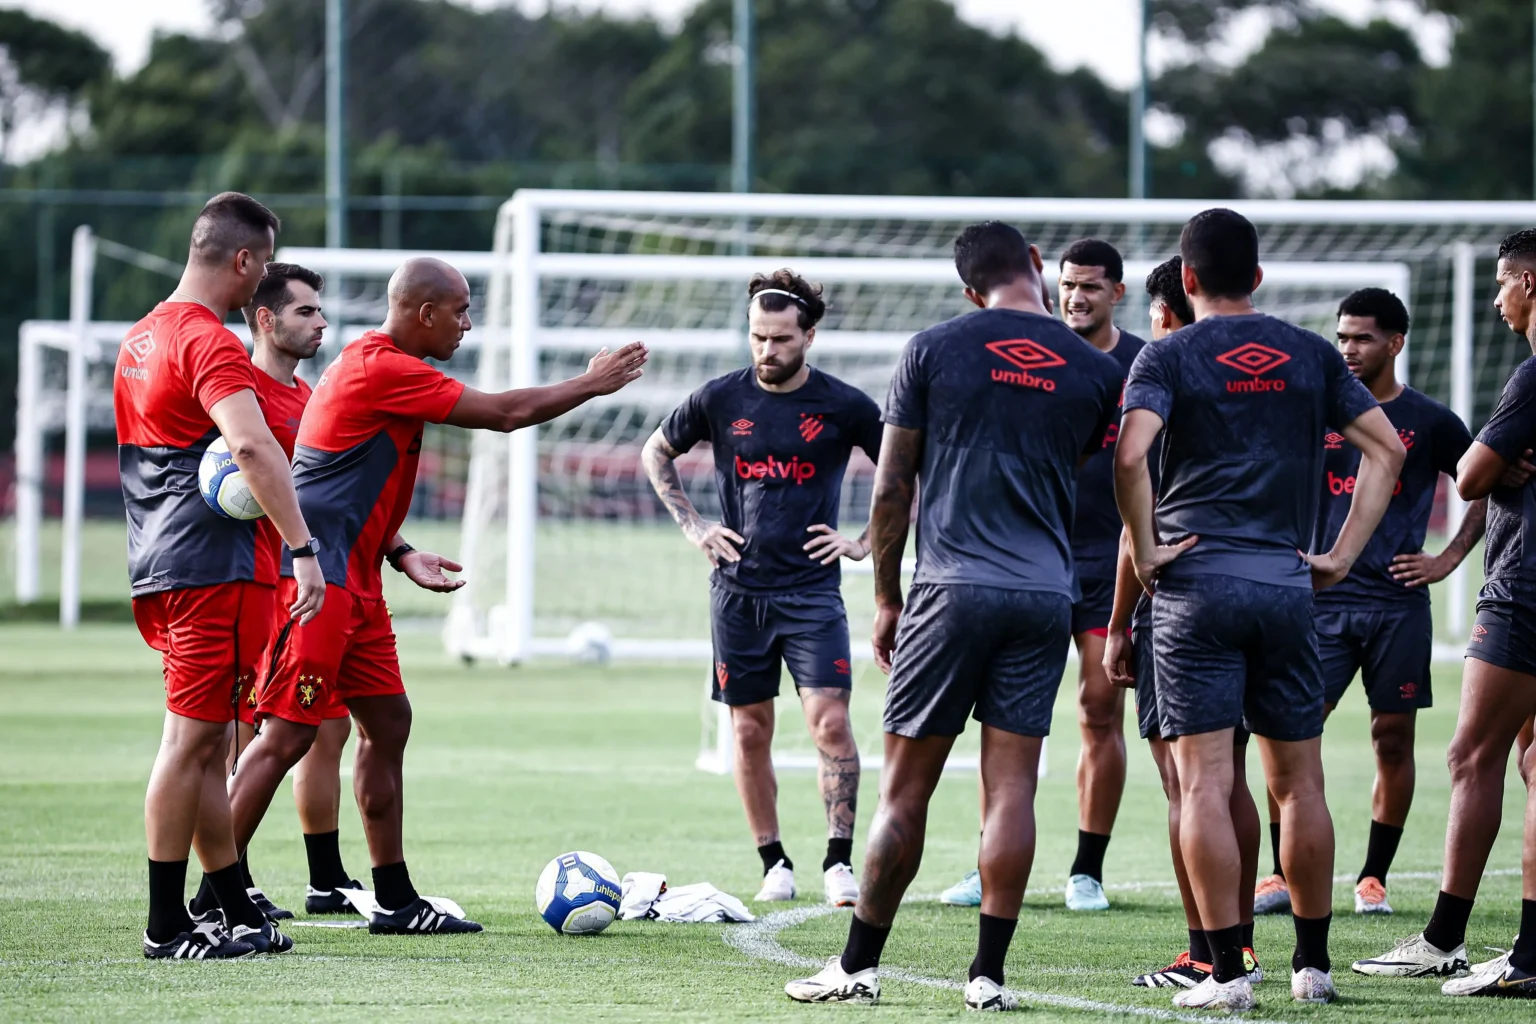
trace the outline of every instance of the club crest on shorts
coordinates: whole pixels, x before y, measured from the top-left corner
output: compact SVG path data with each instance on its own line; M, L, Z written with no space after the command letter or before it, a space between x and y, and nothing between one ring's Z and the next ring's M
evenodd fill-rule
M715 667L715 673L718 684L721 689L725 689L729 678L729 674L727 664L723 662L716 662Z
M304 675L300 674L296 686L296 694L298 702L302 708L310 708L315 702L323 685L323 679L317 675Z

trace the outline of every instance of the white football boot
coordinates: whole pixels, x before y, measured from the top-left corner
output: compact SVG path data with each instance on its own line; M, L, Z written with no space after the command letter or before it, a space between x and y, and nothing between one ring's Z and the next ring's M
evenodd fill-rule
M1086 874L1077 874L1070 876L1065 888L1065 904L1067 909L1075 911L1105 911L1110 907L1101 882Z
M786 995L793 1000L801 1002L878 1002L880 989L876 968L871 968L850 974L841 968L840 955L830 959L826 967L814 976L789 982L785 987Z
M850 865L844 864L836 864L824 872L824 891L828 905L836 907L854 907L859 897L858 883Z
M1291 988L1293 999L1301 1003L1321 1004L1331 1002L1337 993L1330 973L1311 967L1305 967L1298 971L1292 973Z
M797 891L795 886L793 870L781 859L765 874L762 886L754 899L759 902L768 902L789 901L795 898Z
M1173 999L1173 1006L1185 1009L1215 1009L1233 1011L1246 1011L1254 1008L1255 1000L1251 984L1246 976L1240 976L1226 983L1218 983L1212 974L1194 987L1180 992Z
M986 1012L1003 1012L1016 1010L1020 1007L1017 997L987 977L981 976L969 981L964 990L964 1001L968 1010Z
M1466 947L1464 943L1449 951L1441 950L1427 942L1421 933L1401 942L1390 951L1378 957L1358 960L1352 964L1353 971L1363 975L1412 978L1438 976L1456 976L1466 971L1468 967Z

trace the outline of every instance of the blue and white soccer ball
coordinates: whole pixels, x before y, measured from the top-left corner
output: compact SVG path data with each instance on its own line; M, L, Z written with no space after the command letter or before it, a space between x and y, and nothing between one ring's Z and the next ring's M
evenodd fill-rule
M577 851L559 855L548 863L539 877L536 888L536 908L545 921L558 932L569 935L594 935L604 930L617 916L621 900L621 880L614 868L604 858L588 852Z
M199 486L202 497L214 512L224 517L239 520L253 520L266 515L249 488L226 443L221 436L212 441L202 456L199 467Z

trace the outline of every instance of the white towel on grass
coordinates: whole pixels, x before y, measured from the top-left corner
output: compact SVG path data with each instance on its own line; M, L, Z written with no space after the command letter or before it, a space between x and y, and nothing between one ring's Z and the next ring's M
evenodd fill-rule
M630 872L622 878L622 896L619 917L623 920L653 920L678 923L752 922L755 918L742 901L709 883L699 883L670 889L663 874L644 872Z

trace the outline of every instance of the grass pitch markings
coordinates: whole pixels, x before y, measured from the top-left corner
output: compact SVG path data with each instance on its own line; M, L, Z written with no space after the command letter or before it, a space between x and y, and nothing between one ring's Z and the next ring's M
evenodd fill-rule
M825 962L789 950L778 941L778 935L784 930L832 913L839 913L846 909L822 905L812 905L771 913L754 922L730 927L723 934L724 942L750 958L806 969L823 967ZM1062 1009L1135 1016L1164 1021L1204 1022L1219 1018L1214 1015L1198 1015L1157 1008L1113 1003L1076 997L1009 988L1022 1002ZM937 989L963 991L965 986L957 981L935 978L881 964L879 975L882 980L895 980ZM1242 1019L1248 1024L1282 1024L1245 1015Z

